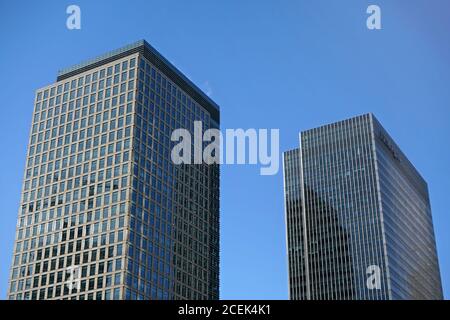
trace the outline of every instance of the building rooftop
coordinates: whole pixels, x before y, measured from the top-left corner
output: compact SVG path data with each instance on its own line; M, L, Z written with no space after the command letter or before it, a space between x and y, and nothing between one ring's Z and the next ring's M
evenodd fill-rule
M212 118L218 123L220 119L220 107L198 87L145 40L138 41L120 48L108 52L95 58L90 59L70 67L59 70L57 76L57 81L61 81L76 75L98 67L135 53L140 53L155 66L198 103L204 107L210 114Z

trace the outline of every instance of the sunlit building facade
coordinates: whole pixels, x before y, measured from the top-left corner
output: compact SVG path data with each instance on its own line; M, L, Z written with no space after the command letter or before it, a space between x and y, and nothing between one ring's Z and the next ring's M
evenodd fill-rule
M174 129L183 128L193 131L193 121L201 120L205 129L219 127L219 107L144 40L59 72L56 83L40 89L36 93L8 292L10 300L47 299L219 299L219 165L174 165L171 160L171 134Z

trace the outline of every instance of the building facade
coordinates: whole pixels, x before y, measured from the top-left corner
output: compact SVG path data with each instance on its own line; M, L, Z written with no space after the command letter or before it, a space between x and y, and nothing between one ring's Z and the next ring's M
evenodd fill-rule
M204 130L219 127L219 107L152 47L143 40L59 72L56 83L37 90L36 95L21 198L8 295L10 299L219 299L219 164L174 165L171 160L171 134L174 129L183 128L193 132L194 121L202 121Z
M302 132L300 136L300 148L284 152L284 178L290 299L333 300L352 300L442 299L443 297L427 184L389 135L371 113Z

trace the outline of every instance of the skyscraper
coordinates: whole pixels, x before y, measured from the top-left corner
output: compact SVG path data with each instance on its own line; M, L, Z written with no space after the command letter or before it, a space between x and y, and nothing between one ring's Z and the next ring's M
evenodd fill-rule
M371 113L353 118L305 131L300 134L300 148L288 151L284 155L285 212L286 216L290 299L441 299L443 298L427 184L389 135Z
M219 107L207 96L144 40L59 72L55 83L36 91L35 101L10 278L8 299L219 299L219 164L174 165L171 160L171 134L174 129L185 128L192 132L196 120L202 121L204 130L219 127Z

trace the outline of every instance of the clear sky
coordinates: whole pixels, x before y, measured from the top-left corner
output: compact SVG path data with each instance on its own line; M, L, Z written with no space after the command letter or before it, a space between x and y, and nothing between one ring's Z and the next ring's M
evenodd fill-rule
M57 70L96 56L140 39L145 39L214 99L221 107L221 128L279 128L281 151L298 146L298 131L372 111L428 182L431 199L442 279L446 297L450 298L450 216L449 212L450 168L450 40L450 2L446 0L366 0L226 1L197 0L183 1L4 1L0 1L0 132L1 146L0 169L0 298L6 297L6 291L35 89L56 81ZM274 176L259 176L259 166L223 166L221 170L221 298L255 298L287 299L288 295L282 181L282 172ZM382 13L382 31L369 31L366 27L366 9L370 3L380 5ZM69 31L66 27L66 6L73 4L81 6L82 29Z

